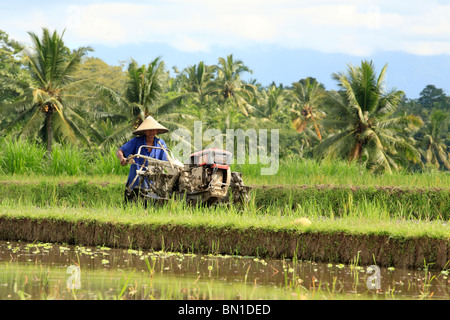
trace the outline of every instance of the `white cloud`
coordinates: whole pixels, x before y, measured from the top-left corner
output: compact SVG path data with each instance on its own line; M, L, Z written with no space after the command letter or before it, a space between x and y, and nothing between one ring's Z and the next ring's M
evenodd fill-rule
M441 54L450 54L450 6L431 1L394 1L350 0L337 2L332 0L305 1L293 0L232 0L222 1L200 0L161 0L157 1L104 2L84 5L72 4L63 4L54 8L34 7L34 11L17 10L17 17L12 16L3 20L5 30L18 40L28 39L27 30L37 31L44 26L60 30L67 28L65 36L66 40L79 45L94 45L98 43L114 46L128 43L155 42L166 43L180 50L188 52L202 51L207 52L213 45L222 46L241 47L250 44L277 45L290 48L307 48L323 52L344 53L363 56L379 51L398 50L420 55Z
M443 54L450 55L450 42L440 41L423 41L419 42L406 42L401 44L401 50L412 54L429 56L434 55L441 55Z
M180 37L175 37L172 42L171 40L169 43L170 45L179 50L185 52L207 52L209 51L209 47L203 42L187 36L182 36Z

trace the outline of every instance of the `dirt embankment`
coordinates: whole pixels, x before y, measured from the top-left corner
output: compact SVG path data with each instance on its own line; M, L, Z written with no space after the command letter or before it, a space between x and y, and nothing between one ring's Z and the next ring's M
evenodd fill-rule
M268 258L293 258L295 255L298 259L347 264L356 262L357 256L359 265L370 265L375 264L381 267L390 267L415 269L424 267L424 261L432 268L439 269L446 267L450 259L449 240L422 238L397 239L381 235L350 235L343 233L324 234L320 233L305 233L290 230L278 231L259 229L238 229L203 227L190 227L175 225L132 225L94 222L71 222L58 220L0 217L0 239L10 241L19 240L96 246L101 245L118 248L138 248L146 250L161 250L187 252L247 255Z

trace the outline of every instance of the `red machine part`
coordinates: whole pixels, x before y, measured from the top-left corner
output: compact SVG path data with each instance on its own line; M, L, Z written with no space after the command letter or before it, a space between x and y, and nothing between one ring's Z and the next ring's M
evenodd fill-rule
M197 152L190 154L190 164L199 166L210 165L214 168L215 167L223 169L228 169L231 163L231 158L232 154L228 151L215 148L210 148L212 149L207 149Z

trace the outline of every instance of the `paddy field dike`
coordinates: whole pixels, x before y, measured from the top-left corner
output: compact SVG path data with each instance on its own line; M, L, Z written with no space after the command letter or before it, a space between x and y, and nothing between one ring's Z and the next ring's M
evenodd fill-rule
M0 178L0 240L61 243L92 246L100 245L115 248L129 248L151 250L167 250L180 252L226 254L272 258L299 259L320 262L369 265L413 269L425 266L442 270L448 268L450 263L449 243L450 239L450 192L447 175L439 175L440 186L433 185L433 178L423 183L411 183L407 186L401 184L372 182L367 185L340 185L326 180L314 181L310 184L287 184L282 180L269 184L264 181L253 181L249 179L246 183L253 186L251 200L246 206L222 205L211 207L191 206L179 201L170 201L163 205L144 207L138 205L125 207L122 202L124 188L123 177L53 177L39 176L29 177L9 175Z

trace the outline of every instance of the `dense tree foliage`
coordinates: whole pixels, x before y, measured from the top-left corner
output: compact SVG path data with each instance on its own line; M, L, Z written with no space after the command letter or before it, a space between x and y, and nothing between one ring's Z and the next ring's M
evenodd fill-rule
M333 78L337 80L342 90L338 92L329 92L325 105L328 109L327 116L324 122L336 131L332 134L317 147L318 153L330 158L341 157L365 163L370 168L375 171L383 171L392 172L392 169L398 169L401 164L409 160L419 162L420 156L418 151L404 135L404 128L409 127L419 128L423 122L415 115L407 115L393 116L403 95L402 91L395 91L385 92L383 84L386 72L386 65L377 77L373 64L367 61L363 61L360 67L350 66L347 73L333 74Z
M46 142L47 150L51 152L54 134L63 141L76 142L77 136L87 143L86 138L76 122L82 122L83 118L78 111L83 99L77 89L87 80L83 79L76 81L72 76L80 63L83 56L91 49L87 47L83 47L70 51L64 44L62 37L56 31L52 33L44 27L41 39L36 33L29 32L33 44L32 51L25 50L23 56L24 65L30 77L16 78L14 72L1 78L1 83L15 91L21 93L16 101L2 107L2 112L8 112L16 116L8 125L7 130L20 122L19 135L27 135L40 138Z
M132 59L121 66L110 66L99 58L87 57L89 46L72 50L66 47L60 34L43 29L41 36L29 32L33 46L28 51L0 30L0 133L34 140L47 146L50 152L53 143L85 144L94 149L117 147L130 138L133 128L137 127L146 116L151 115L171 129L182 127L192 132L195 121L202 121L203 130L216 129L224 135L227 129L278 129L280 134L280 157L331 159L340 158L361 163L374 172L390 172L401 169L420 170L428 168L450 169L449 145L450 99L442 89L430 84L423 89L418 99L408 99L402 91L385 89L386 65L378 74L372 62L363 60L359 66L348 66L346 71L331 74L341 89L337 91L327 89L313 77L305 77L287 87L273 83L265 88L255 80L247 82L241 79L243 74L253 72L244 63L231 55L219 57L216 65L207 65L201 61L171 75L160 56L141 66ZM163 137L171 145L170 134Z

